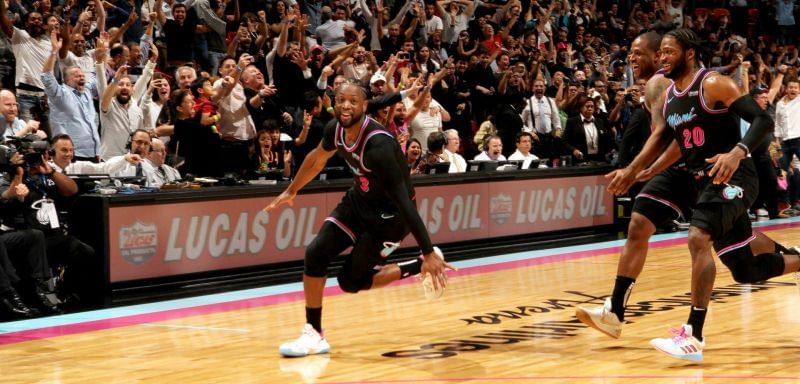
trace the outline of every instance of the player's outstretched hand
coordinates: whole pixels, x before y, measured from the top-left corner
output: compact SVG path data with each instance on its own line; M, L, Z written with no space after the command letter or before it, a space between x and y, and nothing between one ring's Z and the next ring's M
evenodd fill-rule
M457 269L447 263L435 254L435 252L433 252L424 255L424 260L421 267L420 277L424 278L428 274L432 275L432 280L435 290L446 288L447 284L447 279L446 270L455 270Z
M288 190L285 190L264 208L263 209L264 212L268 212L273 209L283 204L288 204L289 206L293 206L294 199L297 193L292 193Z
M624 168L615 170L605 175L605 178L611 180L607 188L609 192L615 195L622 195L626 193L636 180L635 174L633 174L632 170L626 167Z
M732 151L722 154L718 154L705 161L710 164L714 164L712 168L709 172L709 176L713 178L713 184L723 184L729 182L734 173L737 169L742 158L740 151L737 146Z

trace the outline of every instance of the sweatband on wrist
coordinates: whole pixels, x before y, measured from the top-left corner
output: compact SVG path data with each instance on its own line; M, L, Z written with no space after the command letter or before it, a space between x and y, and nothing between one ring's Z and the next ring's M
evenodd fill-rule
M744 143L740 142L736 144L736 148L737 147L743 150L744 150L747 157L750 157L750 149Z

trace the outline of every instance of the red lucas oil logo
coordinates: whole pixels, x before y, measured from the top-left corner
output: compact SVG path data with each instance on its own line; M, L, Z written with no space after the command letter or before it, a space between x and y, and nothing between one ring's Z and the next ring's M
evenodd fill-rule
M139 265L144 263L156 254L157 246L157 230L155 224L146 224L138 221L134 224L120 229L119 233L120 255L127 261L135 265Z
M512 217L512 198L508 194L502 193L501 194L494 196L490 199L490 216L493 221L499 225L503 224Z

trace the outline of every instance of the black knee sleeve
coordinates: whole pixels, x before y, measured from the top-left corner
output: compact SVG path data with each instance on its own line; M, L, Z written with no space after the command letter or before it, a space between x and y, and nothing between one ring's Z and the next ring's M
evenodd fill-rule
M305 275L313 277L326 277L329 264L331 259L339 255L346 249L352 245L351 239L347 236L336 226L326 221L320 229L319 233L307 248L304 260L304 271Z
M365 290L371 287L373 273L367 276L363 276L359 277L355 276L343 269L342 269L337 276L338 283L341 289L345 292L352 293L356 293L361 290Z
M754 256L749 246L744 246L721 255L720 259L732 273L734 280L740 283L755 283L765 281L773 277L782 275L785 267L784 259L780 253L766 253Z
M367 290L371 288L374 275L380 270L375 268L382 261L379 255L380 244L370 232L361 233L358 242L354 246L352 251L345 261L337 277L340 287L344 292L355 293L361 290Z

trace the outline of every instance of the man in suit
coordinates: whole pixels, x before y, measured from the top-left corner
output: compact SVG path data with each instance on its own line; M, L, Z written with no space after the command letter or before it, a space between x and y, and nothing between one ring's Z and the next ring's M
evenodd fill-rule
M595 106L595 101L587 97L582 97L578 103L580 114L567 120L564 136L564 142L565 154L571 154L576 162L582 162L595 161L606 162L606 155L612 150L612 137L610 132L605 126L604 122L600 119L594 118Z

